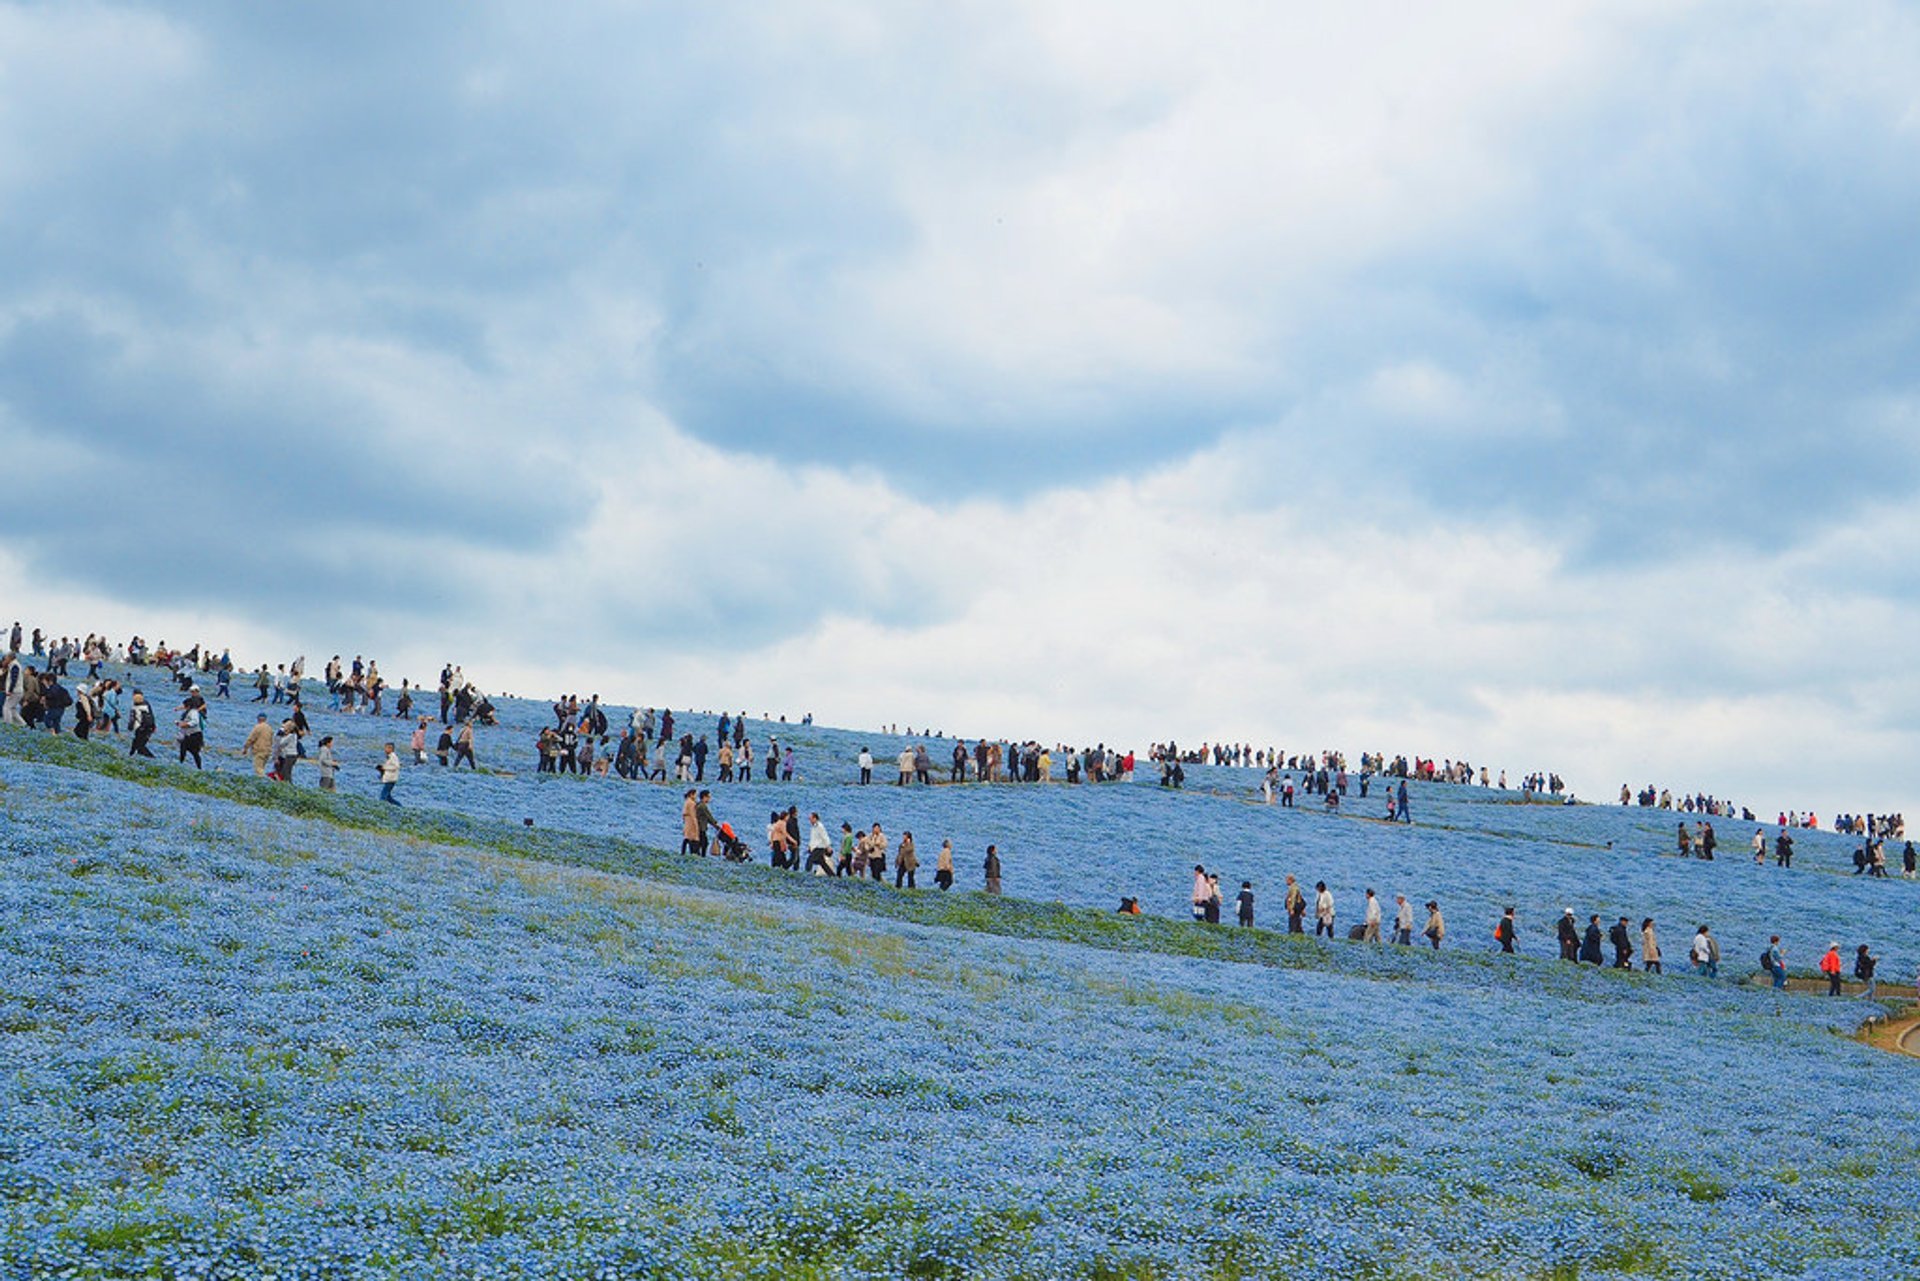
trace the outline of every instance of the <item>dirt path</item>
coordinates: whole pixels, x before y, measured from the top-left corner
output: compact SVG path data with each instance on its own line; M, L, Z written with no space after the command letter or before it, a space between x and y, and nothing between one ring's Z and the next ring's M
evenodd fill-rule
M1885 1050L1920 1058L1920 1017L1909 1013L1901 1017L1874 1024L1863 1030L1862 1038L1869 1045Z

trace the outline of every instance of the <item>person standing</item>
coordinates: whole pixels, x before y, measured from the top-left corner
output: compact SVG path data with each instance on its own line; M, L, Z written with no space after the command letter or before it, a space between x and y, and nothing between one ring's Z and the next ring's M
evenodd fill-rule
M935 879L936 886L942 890L950 889L954 882L954 870L951 840L944 840L937 856Z
M1786 988L1787 973L1784 961L1784 955L1779 935L1772 935L1764 959L1767 968L1772 977L1772 988L1783 990Z
M1766 838L1763 830L1756 828L1749 844L1753 854L1753 860L1756 865L1764 863L1766 844Z
M1776 866L1787 868L1791 868L1794 842L1792 838L1783 827L1775 840Z
M317 754L317 762L319 773L319 790L330 792L336 791L336 778L338 767L338 759L333 747L333 736L323 736L320 741Z
M1515 909L1509 905L1505 910L1495 929L1495 939L1500 943L1503 954L1514 954L1517 937L1517 927L1515 919Z
M1288 932L1292 934L1304 934L1304 917L1307 907L1305 895L1292 874L1288 874L1285 879L1286 887L1283 902L1288 921Z
M872 782L873 758L868 747L863 746L859 752L858 765L860 776L859 781L861 785L868 785Z
M1404 894L1396 894L1396 916L1394 930L1394 940L1397 945L1410 947L1413 929L1413 909Z
M1644 972L1655 973L1663 973L1662 959L1654 919L1650 917L1643 919L1641 927L1641 955Z
M998 896L1001 892L1001 864L996 845L988 844L983 865L985 881L985 893Z
M1203 865L1195 865L1193 872L1193 880L1191 892L1191 905L1192 917L1195 923L1204 923L1206 916L1206 910L1211 894L1206 872Z
M915 877L918 865L917 852L911 832L903 830L903 834L897 851L895 863L895 888L917 888Z
M696 853L704 858L709 852L710 832L719 825L711 807L711 791L703 788L698 794L695 810L696 834ZM797 858L790 859L790 866L797 866Z
M684 792L681 810L683 837L679 853L683 855L697 853L698 822L696 815L697 802L695 790L690 788Z
M1236 899L1238 925L1243 928L1251 928L1254 924L1255 896L1250 881L1243 881L1242 885Z
M387 742L385 746L385 756L379 768L380 790L380 800L388 804L399 805L393 793L401 774L401 762L393 742Z
M1382 915L1380 905L1374 891L1370 886L1365 889L1362 942L1379 943Z
M1440 950L1445 933L1445 924L1437 901L1429 900L1426 905L1429 917L1423 933L1430 943L1433 950Z

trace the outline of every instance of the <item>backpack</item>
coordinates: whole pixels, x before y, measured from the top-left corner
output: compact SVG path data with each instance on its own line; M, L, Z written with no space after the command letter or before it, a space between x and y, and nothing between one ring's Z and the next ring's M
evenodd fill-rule
M1759 964L1762 969L1771 972L1773 967L1771 949L1763 951L1760 955Z

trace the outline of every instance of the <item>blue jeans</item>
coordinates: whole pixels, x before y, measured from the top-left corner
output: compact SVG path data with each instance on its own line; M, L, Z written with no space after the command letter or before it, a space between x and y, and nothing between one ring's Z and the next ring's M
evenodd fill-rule
M1784 989L1786 986L1787 974L1783 966L1776 966L1772 972L1772 987L1776 989Z
M395 784L390 782L382 782L380 790L380 799L384 802L391 804L398 804L393 795Z
M50 733L56 734L60 733L65 712L65 708L43 710L42 719L43 724Z

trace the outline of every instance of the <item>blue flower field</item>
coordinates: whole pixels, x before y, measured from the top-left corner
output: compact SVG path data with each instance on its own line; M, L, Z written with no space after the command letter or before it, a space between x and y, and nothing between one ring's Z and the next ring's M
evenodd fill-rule
M885 767L903 739L754 721L754 743L792 734L802 778L716 787L717 810L753 842L758 866L675 856L681 786L533 774L540 705L502 701L503 727L482 732L480 774L408 766L397 809L373 802L375 748L403 725L312 711L346 758L339 797L260 781L230 754L209 773L124 760L125 749L0 728L4 933L0 935L0 1277L1599 1277L1882 1277L1920 1274L1920 1065L1851 1036L1875 1005L1763 990L1744 981L1770 932L1802 971L1829 940L1875 945L1887 994L1912 993L1919 883L1852 878L1845 839L1808 833L1792 869L1754 866L1741 847L1752 828L1722 823L1719 862L1674 857L1670 812L1518 803L1517 794L1416 785L1413 827L1377 823L1376 797L1340 816L1255 805L1253 771L1195 768L1183 793L1135 783L858 788L852 758L867 743ZM1196 925L1184 919L1193 863L1257 885L1262 924L1280 921L1281 876L1328 881L1349 924L1365 887L1442 902L1452 930L1442 953ZM951 893L824 880L765 867L766 813L787 806L918 838L926 887L940 839L954 840L961 888ZM1567 907L1661 921L1669 973L1626 974L1552 961L1551 920ZM1711 921L1726 951L1721 982L1687 974L1682 954L1696 922ZM1505 904L1520 909L1523 956L1499 957L1490 929ZM1007 898L975 894L987 841L1005 855ZM230 751L253 710L221 704L208 739ZM1148 917L1113 915L1120 894L1140 895Z

